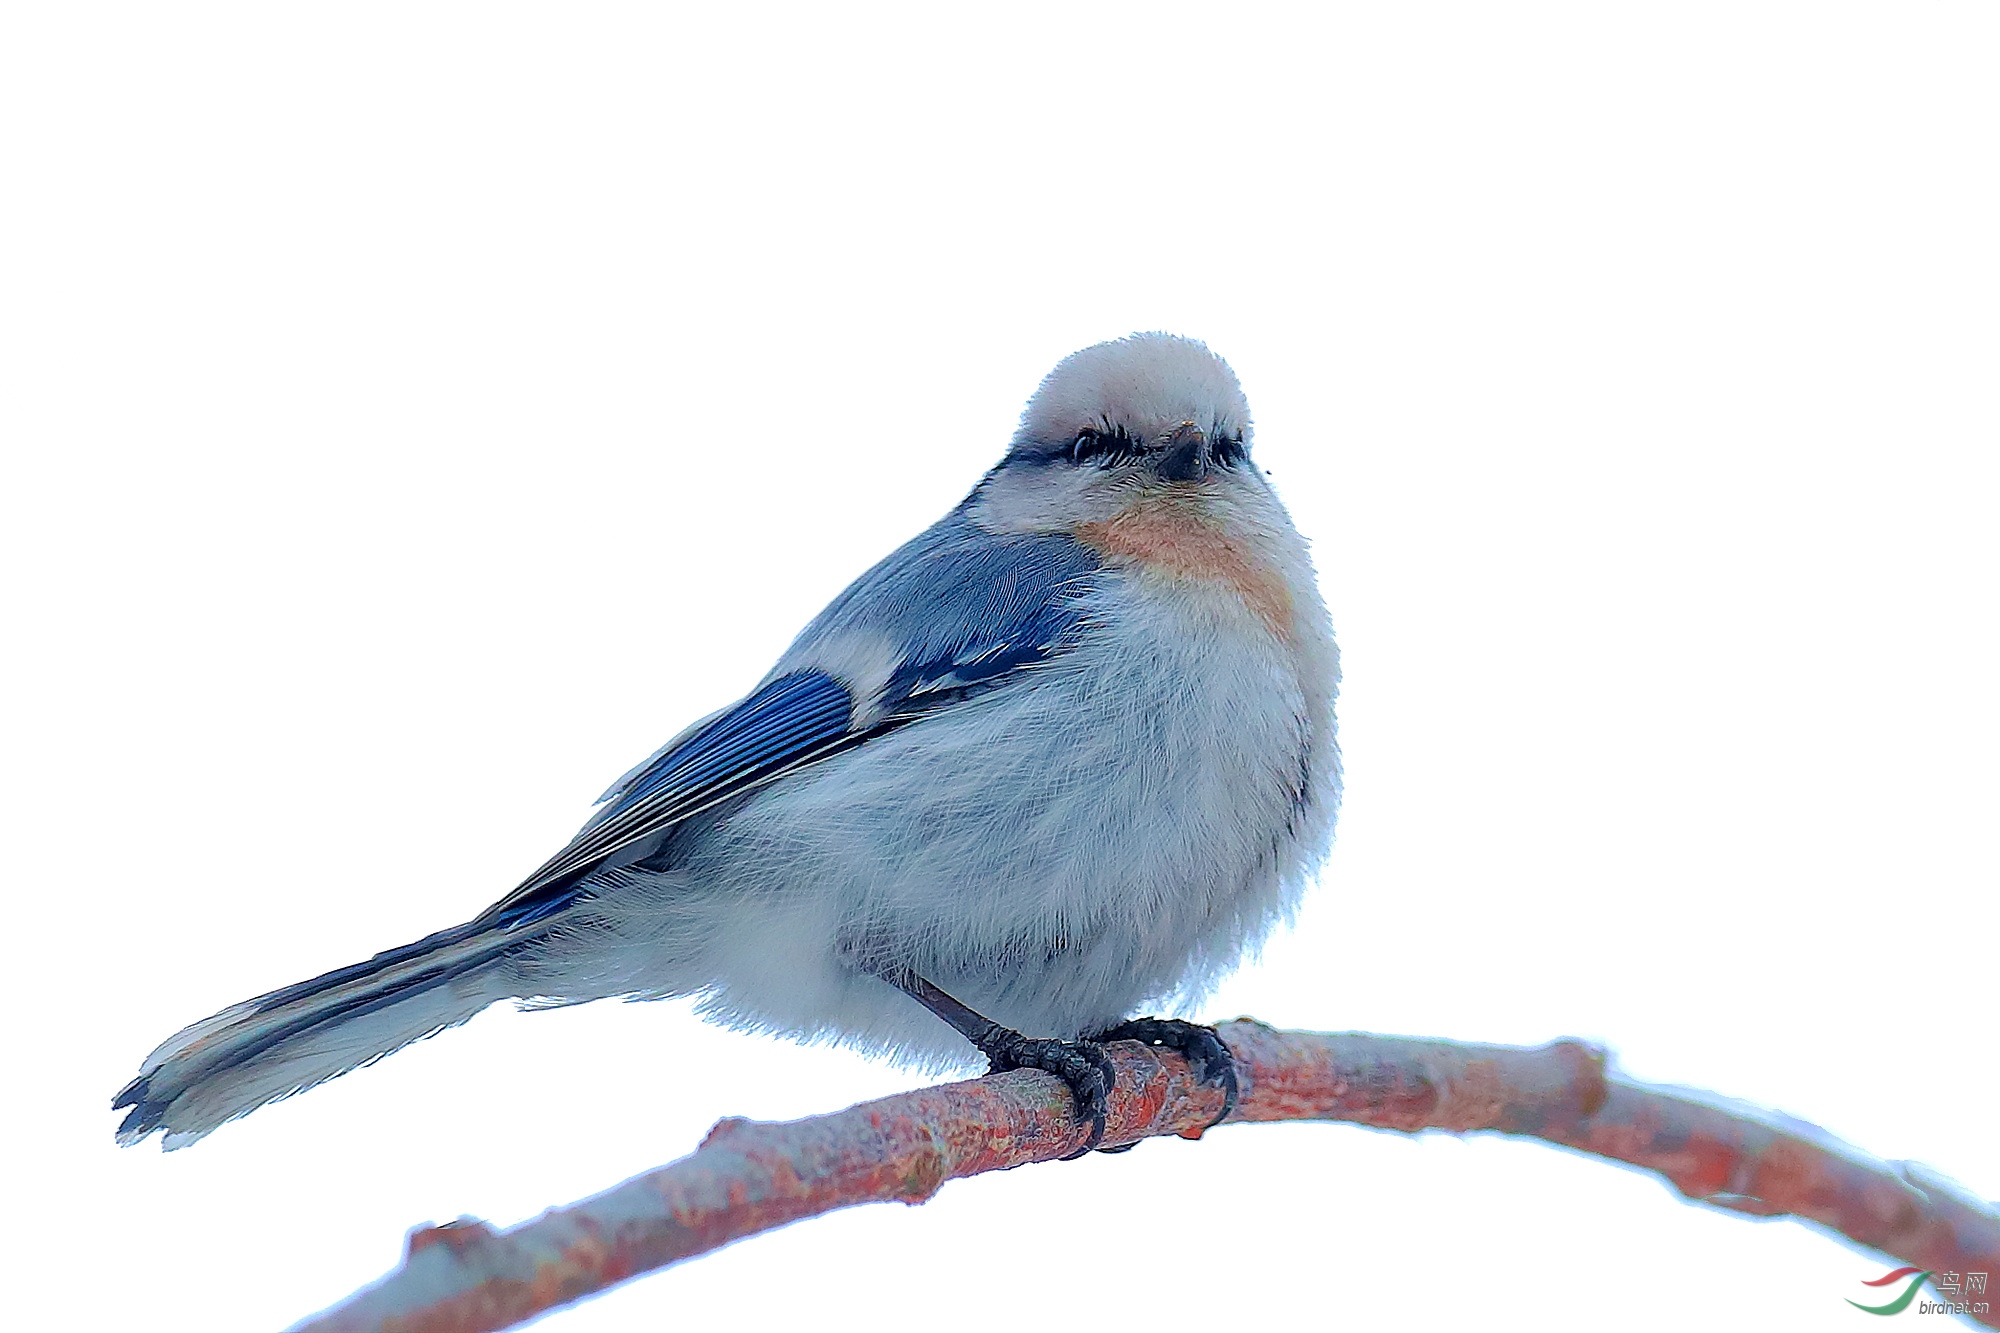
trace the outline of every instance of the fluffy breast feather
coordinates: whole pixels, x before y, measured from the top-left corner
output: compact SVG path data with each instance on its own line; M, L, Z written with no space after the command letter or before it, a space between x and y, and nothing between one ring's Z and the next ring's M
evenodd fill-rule
M1283 643L1292 644L1296 616L1293 593L1282 569L1241 527L1209 506L1174 496L1156 496L1136 502L1109 519L1079 526L1077 540L1101 554L1109 564L1132 566L1167 579L1219 583L1234 591L1247 609Z

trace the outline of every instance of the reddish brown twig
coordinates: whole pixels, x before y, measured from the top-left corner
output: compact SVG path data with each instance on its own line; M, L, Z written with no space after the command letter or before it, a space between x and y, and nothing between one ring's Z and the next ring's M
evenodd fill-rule
M1048 1074L1017 1072L920 1090L792 1123L720 1122L694 1155L501 1234L470 1219L414 1231L402 1266L379 1283L297 1328L303 1333L465 1333L503 1329L618 1282L798 1219L869 1201L924 1202L949 1179L1064 1157L1082 1144L1065 1088ZM1236 1058L1244 1092L1230 1121L1338 1120L1397 1130L1493 1131L1536 1138L1657 1171L1691 1199L1758 1215L1794 1214L1922 1269L2000 1272L2000 1212L1928 1173L1875 1161L1806 1125L1784 1124L1753 1110L1606 1077L1603 1052L1573 1041L1526 1050L1346 1034L1285 1033L1242 1019L1220 1030ZM1110 1146L1156 1135L1198 1136L1221 1107L1222 1093L1195 1081L1180 1057L1129 1042L1109 1048L1119 1076L1104 1142Z

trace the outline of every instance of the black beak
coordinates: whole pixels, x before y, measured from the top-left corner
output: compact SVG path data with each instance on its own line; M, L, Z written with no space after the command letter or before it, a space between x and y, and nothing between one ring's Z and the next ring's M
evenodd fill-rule
M1158 475L1170 482L1197 481L1205 475L1210 461L1210 452L1205 434L1192 422L1183 422L1163 438L1162 446L1165 451L1157 465Z

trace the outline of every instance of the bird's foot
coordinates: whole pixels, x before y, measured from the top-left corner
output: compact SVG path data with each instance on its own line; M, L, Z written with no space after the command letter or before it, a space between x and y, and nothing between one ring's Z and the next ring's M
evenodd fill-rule
M1073 1096L1075 1120L1091 1127L1085 1142L1072 1157L1080 1157L1098 1147L1105 1131L1109 1096L1116 1083L1115 1069L1100 1044L1094 1041L1030 1038L984 1017L912 970L877 966L872 973L905 993L966 1038L989 1059L989 1072L996 1073L1029 1067L1054 1074L1065 1082Z
M1029 1038L1007 1029L997 1029L989 1041L980 1044L990 1061L990 1072L998 1073L1021 1068L1038 1069L1058 1076L1069 1088L1073 1097L1075 1120L1091 1126L1086 1142L1072 1157L1079 1157L1098 1147L1105 1132L1109 1095L1115 1085L1115 1071L1108 1057L1096 1041Z
M1212 1128L1228 1117L1238 1104L1239 1086L1234 1059L1214 1028L1175 1019L1140 1018L1127 1021L1094 1036L1091 1040L1097 1043L1130 1040L1182 1053L1201 1081L1224 1089L1224 1103L1221 1111L1206 1128Z

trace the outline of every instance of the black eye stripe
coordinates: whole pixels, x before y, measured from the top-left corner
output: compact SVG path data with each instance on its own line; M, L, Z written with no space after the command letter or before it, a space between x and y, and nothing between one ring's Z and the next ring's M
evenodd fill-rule
M1087 429L1080 431L1071 443L1067 452L1070 461L1079 463L1096 458L1103 465L1108 466L1115 462L1135 457L1142 451L1140 446L1123 427L1104 429Z
M1108 425L1081 429L1063 445L1036 445L1032 449L1018 446L1012 457L1019 462L1041 464L1061 462L1073 465L1090 462L1107 469L1136 459L1150 452L1144 443L1130 434L1126 428ZM1215 463L1233 467L1248 460L1249 448L1239 433L1217 438L1210 448Z

